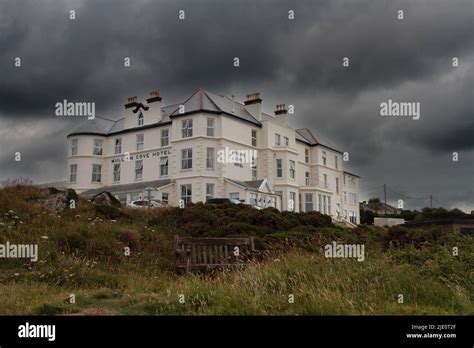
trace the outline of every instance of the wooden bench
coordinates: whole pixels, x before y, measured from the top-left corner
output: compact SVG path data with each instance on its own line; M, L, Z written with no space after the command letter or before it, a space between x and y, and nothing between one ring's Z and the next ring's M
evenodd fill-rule
M253 237L245 238L195 238L175 236L174 245L176 260L176 268L178 271L207 270L214 268L222 268L240 266L245 262L255 249Z

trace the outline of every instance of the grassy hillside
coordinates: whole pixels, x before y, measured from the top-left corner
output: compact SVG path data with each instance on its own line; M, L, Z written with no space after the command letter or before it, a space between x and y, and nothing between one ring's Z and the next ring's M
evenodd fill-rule
M26 186L0 189L0 244L7 243L39 244L39 261L34 263L26 259L0 259L0 314L104 314L160 315L181 314L262 314L266 315L305 314L460 314L474 314L473 297L474 242L472 237L444 233L438 229L409 230L399 227L388 230L372 227L362 227L352 230L334 227L328 218L317 213L281 213L273 209L257 210L243 206L211 206L196 204L184 209L172 208L143 211L94 205L81 199L75 209L67 209L59 213L50 213L38 202L48 196L48 191ZM174 234L197 236L255 236L258 253L255 259L242 270L217 272L210 274L174 274L172 238ZM365 244L366 259L362 262L350 259L328 259L324 257L324 246L332 242ZM124 247L131 247L131 256L124 256ZM459 256L452 256L452 247L459 247ZM403 294L404 304L397 303L398 294ZM178 302L179 294L184 294L185 304ZM69 302L70 294L75 294L75 305ZM289 294L294 295L294 303L288 302Z

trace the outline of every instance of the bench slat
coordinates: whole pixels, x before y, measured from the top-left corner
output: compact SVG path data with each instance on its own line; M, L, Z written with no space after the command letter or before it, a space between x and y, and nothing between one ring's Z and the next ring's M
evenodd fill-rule
M254 249L254 242L252 237L248 238L195 238L174 236L176 261L175 264L177 269L184 269L187 271L194 269L207 269L219 267L229 267L242 266L246 255L250 255ZM239 247L239 256L234 255L234 248Z

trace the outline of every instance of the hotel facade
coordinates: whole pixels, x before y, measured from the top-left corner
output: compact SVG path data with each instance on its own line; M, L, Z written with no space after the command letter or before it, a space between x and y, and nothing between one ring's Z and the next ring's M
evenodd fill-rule
M144 105L135 97L129 98L125 108L125 116L115 121L99 117L87 121L67 136L68 150L67 158L69 186L87 198L104 191L111 192L123 203L145 198L156 199L170 205L185 205L191 202L204 202L210 198L237 198L246 204L295 211L317 211L331 216L337 220L345 220L356 224L360 223L359 210L359 177L344 170L343 153L323 143L308 129L293 129L288 122L289 113L283 104L277 106L274 116L262 112L262 101L258 93L248 94L243 104L226 97L200 89L181 104L162 106L162 99L157 92L152 92Z

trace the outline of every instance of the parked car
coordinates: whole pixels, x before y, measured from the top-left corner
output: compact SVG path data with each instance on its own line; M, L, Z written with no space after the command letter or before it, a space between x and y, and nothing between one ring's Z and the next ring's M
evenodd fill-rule
M132 208L153 208L162 207L163 205L161 202L153 200L134 200L136 201L131 201L128 206Z
M229 204L227 203L234 204L242 204L247 205L258 210L264 209L263 207L255 205L251 205L244 203L244 200L240 200L235 198L213 198L211 199L210 199L205 203L210 204L217 204L215 205L222 204Z
M207 200L206 204L217 204L215 205L222 204L239 204L243 203L238 199L234 198L214 198Z

